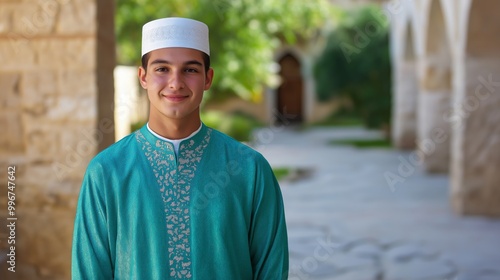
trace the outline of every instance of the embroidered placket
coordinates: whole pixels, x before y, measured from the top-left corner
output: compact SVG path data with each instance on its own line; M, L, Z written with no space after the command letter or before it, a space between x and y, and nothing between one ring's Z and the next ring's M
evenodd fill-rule
M191 181L194 177L204 151L210 141L211 129L208 128L202 141L198 143L191 138L181 143L177 165L172 145L167 142L160 140L156 140L154 146L149 142L140 131L135 132L137 141L142 145L142 149L152 168L155 177L159 186L159 190L164 203L166 219L166 230L168 238L168 251L170 274L171 279L192 279L191 266L190 225L190 201Z

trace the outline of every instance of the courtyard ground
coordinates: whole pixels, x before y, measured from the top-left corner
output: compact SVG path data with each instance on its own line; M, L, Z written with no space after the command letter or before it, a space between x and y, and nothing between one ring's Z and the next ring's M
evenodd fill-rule
M500 280L500 220L481 217L463 217L452 212L448 195L449 180L448 175L431 175L424 173L412 153L380 148L358 149L350 146L332 145L331 140L354 139L377 139L383 137L378 131L368 131L361 128L313 128L304 131L274 127L255 131L253 146L265 156L273 167L284 167L292 169L292 173L280 182L284 200L289 238L290 260L290 280L306 279L333 280Z

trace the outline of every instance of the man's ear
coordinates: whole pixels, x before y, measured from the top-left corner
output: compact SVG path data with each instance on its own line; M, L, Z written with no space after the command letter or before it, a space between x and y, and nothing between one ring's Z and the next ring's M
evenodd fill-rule
M204 90L206 90L210 89L213 79L214 73L213 68L209 68L209 69L206 75L205 84Z
M147 89L146 72L146 71L141 65L138 70L138 76L141 86L143 89Z

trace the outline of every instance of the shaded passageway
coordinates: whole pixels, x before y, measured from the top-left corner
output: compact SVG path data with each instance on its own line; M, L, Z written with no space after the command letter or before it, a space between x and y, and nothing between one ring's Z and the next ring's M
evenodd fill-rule
M332 140L345 139L375 139L381 137L380 133L359 128L342 128L314 129L298 132L276 127L257 131L255 135L257 149L263 153L273 167L287 167L297 170L302 170L306 177L281 180L281 185L285 203L289 234L290 256L290 279L340 279L363 280L380 279L473 280L500 279L500 249L500 220L477 217L460 217L452 212L448 199L448 175L427 175L418 163L414 153L385 149L363 149L329 144Z

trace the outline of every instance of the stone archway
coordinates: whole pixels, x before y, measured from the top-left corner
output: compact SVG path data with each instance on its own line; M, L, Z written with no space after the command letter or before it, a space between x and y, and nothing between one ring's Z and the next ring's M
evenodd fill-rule
M282 123L299 123L303 121L303 80L301 70L301 64L297 58L290 53L286 53L279 61L280 69L279 73L282 80L281 84L277 90L277 97L276 104L279 115L275 120Z
M419 63L419 81L420 93L418 96L418 122L417 135L419 147L422 151L423 160L426 171L431 172L447 173L449 169L450 145L450 126L444 117L451 107L450 105L452 93L451 79L452 75L451 64L451 50L447 31L444 11L440 0L431 0L428 13L428 17L423 43L423 53Z
M500 216L500 175L498 171L500 163L500 51L498 47L500 43L500 19L497 14L500 9L500 1L471 0L467 4L462 6L460 13L468 16L460 19L460 25L462 29L458 31L464 44L462 49L458 50L455 56L455 63L458 73L454 78L454 86L453 113L448 116L453 132L451 178L451 193L454 210L462 214Z

